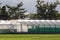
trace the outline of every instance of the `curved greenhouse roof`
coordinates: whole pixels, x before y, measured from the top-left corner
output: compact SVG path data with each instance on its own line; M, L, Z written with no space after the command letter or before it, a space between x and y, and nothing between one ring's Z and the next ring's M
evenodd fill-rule
M0 20L0 24L11 24L11 22L5 21L4 20Z
M33 25L60 25L60 20L16 20L22 24Z

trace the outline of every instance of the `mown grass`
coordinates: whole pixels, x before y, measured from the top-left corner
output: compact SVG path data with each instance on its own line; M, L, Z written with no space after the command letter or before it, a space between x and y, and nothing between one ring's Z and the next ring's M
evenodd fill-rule
M60 40L60 34L0 34L0 40Z

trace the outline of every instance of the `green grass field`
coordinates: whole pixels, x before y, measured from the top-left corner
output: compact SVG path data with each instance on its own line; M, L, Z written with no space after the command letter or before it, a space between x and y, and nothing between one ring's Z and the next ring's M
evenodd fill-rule
M0 34L0 40L60 40L60 34Z

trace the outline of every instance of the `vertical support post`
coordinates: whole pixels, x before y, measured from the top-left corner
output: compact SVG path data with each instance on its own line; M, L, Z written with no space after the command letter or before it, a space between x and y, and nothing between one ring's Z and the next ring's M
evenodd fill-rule
M51 33L51 24L47 22L48 24L48 33ZM50 22L51 22L51 21L50 20Z
M29 26L27 23L27 31L28 33Z
M55 34L56 32L56 23L55 25Z
M45 28L45 23L44 25L44 32L42 33L46 33Z
M21 32L23 32L22 27L22 23L21 26Z

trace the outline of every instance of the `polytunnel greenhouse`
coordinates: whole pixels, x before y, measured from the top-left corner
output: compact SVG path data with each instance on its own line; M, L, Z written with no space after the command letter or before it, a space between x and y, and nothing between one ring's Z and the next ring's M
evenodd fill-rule
M0 20L0 33L16 33L17 31L17 30L16 26L12 24L12 23L8 21Z
M28 33L60 33L60 20L18 20L20 23L21 24L21 32L23 32L23 28L24 28L24 26L27 26L25 28L27 30ZM23 26L23 25L25 25Z
M10 20L5 21L1 21L0 19L0 33L45 33L43 34L48 33L60 33L60 20L12 20L8 21Z

